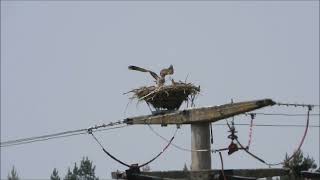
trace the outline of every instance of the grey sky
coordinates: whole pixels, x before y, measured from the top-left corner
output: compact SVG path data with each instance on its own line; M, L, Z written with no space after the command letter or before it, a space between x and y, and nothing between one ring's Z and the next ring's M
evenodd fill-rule
M193 1L181 2L156 1L152 2L107 2L55 2L1 1L1 141L34 136L87 127L97 124L119 120L128 116L150 114L145 104L131 103L125 113L125 108L129 100L123 93L137 87L152 83L152 79L145 74L127 71L127 66L132 64L149 68L157 71L171 64L175 67L174 80L184 80L188 75L188 81L201 85L202 93L195 102L198 107L228 103L232 97L236 101L240 101L269 98L282 102L319 104L319 1L298 1L270 2L257 1L225 2L197 2ZM126 169L106 156L90 136L83 135L73 137L4 148L1 148L1 178L5 178L14 164L21 178L48 178L55 166L63 177L67 169L84 156L88 156L97 167L96 172L100 178L110 177L110 171ZM144 126L132 126L127 128L97 133L107 148L121 159L129 163L145 162L161 151L165 143ZM304 128L256 127L253 132L253 140L251 150L270 162L282 161L286 152L290 153L296 148L303 133ZM167 170L182 169L185 163L190 164L190 153L170 147L168 151L151 165L151 170ZM255 168L264 166L241 151L231 156L224 154L225 168ZM302 150L319 162L319 128L310 128ZM296 118L269 117L257 116L256 123L305 124L305 118ZM214 148L226 147L231 142L226 138L228 129L223 126L214 126ZM182 126L174 142L184 147L190 147L190 126ZM298 108L268 107L260 112L276 112L305 113L305 109ZM241 141L247 143L249 127L237 127ZM167 137L171 136L175 128L171 126L165 128L156 126L157 131ZM213 168L220 168L217 154L212 155ZM249 122L249 117L238 116L236 122ZM319 125L319 116L311 117L311 124Z

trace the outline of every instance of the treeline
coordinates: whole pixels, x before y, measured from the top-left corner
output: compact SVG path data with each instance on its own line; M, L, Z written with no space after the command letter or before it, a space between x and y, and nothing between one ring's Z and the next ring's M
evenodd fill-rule
M89 157L83 157L78 167L77 163L74 163L73 170L69 167L65 176L62 178L59 174L58 170L55 167L50 177L50 180L99 180L99 179L95 174L96 165L95 167L93 164L94 163L87 158ZM298 151L292 159L289 159L288 155L285 156L285 161L286 163L282 167L290 169L290 173L287 177L281 178L291 180L295 179L300 179L301 177L301 171L307 171L311 170L315 171L320 172L320 166L317 170L317 166L314 159L308 156L304 156L303 152L302 151ZM16 170L14 166L10 172L9 172L8 176L8 180L20 180L20 179ZM141 169L143 171L150 171L150 166L146 166ZM185 163L183 170L184 171L188 171L188 167Z
M92 164L94 163L87 158L89 157L83 157L81 161L80 162L79 167L75 162L72 170L72 172L70 167L68 168L67 173L63 178L60 176L58 171L55 167L50 177L50 180L99 180L99 179L95 174L95 168L97 167ZM17 171L15 167L14 166L8 175L8 180L20 180Z

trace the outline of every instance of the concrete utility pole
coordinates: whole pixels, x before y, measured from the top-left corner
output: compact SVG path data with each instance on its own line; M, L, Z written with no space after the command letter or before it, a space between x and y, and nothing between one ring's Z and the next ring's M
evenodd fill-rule
M209 127L210 123L215 122L219 120L228 118L237 115L275 104L275 102L270 99L264 99L262 100L250 101L244 102L225 104L226 105L208 107L188 109L184 110L165 113L156 115L140 116L126 119L126 124L159 124L163 125L174 124L191 124L191 150L206 150L208 151L193 151L191 154L192 158L191 171L206 170L211 170L210 131Z
M210 138L210 133L209 126L210 128L210 123L201 123L199 124L191 124L191 149L194 150L209 150L211 149ZM210 170L211 168L211 151L192 151L191 154L191 158L192 162L191 165L191 169L192 171L203 170Z

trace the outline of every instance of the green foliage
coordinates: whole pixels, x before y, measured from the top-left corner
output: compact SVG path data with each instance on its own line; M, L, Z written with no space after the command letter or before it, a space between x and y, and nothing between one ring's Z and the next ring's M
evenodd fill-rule
M80 164L79 168L75 162L74 167L72 173L70 169L71 168L69 168L67 173L64 179L65 180L99 180L98 177L95 176L95 167L92 162L92 161L89 160L88 157L83 157L83 158L80 163Z
M16 170L14 166L13 166L10 174L8 174L8 180L19 180L19 178Z
M81 162L79 171L78 171L80 176L85 176L87 175L91 177L95 177L95 166L92 165L92 161L88 160L88 157L84 158L83 158Z
M56 168L55 167L50 177L50 180L60 180L60 178L58 174L58 172Z
M183 169L184 172L187 172L188 170L188 168L185 162Z
M72 172L74 173L72 173L75 178L78 174L79 176L79 168L78 168L76 163L74 163L74 167Z
M301 176L300 173L302 171L307 171L310 169L316 169L317 167L317 166L314 159L308 156L306 157L305 158L302 151L298 151L293 158L289 160L289 158L287 154L286 153L284 168L289 168L290 170L291 175L295 177L299 177Z
M71 171L69 167L66 175L64 179L65 180L76 180L76 175L74 175Z

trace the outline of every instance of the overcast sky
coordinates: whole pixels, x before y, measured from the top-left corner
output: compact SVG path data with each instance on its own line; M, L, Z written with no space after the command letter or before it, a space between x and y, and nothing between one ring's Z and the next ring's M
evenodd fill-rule
M134 88L153 83L150 75L126 70L128 65L137 65L157 71L172 64L175 69L174 80L184 80L188 75L188 81L201 86L201 94L196 101L197 107L229 103L232 97L236 102L256 99L271 98L278 102L319 104L319 1L286 1L278 2L248 1L232 2L206 1L202 2L190 1L163 2L125 1L118 2L108 1L89 2L85 1L55 2L1 1L1 142L9 140L89 127L98 124L111 122L131 116L151 114L146 104L133 102L126 108L130 96L122 94ZM63 178L67 169L87 155L97 167L96 174L101 178L109 178L112 171L126 168L106 156L90 135L80 135L72 137L1 148L1 178L5 178L14 164L21 178L49 178L53 168L57 168ZM143 163L162 150L166 143L154 134L145 126L131 126L126 128L97 133L105 147L122 160L129 163ZM254 127L251 150L269 162L277 162L283 160L286 152L292 153L297 146L304 131L304 127ZM191 154L171 147L162 156L150 165L152 170L181 170L185 163L189 166L191 162ZM230 156L224 153L225 168L268 168L243 152L238 152ZM319 128L310 128L302 149L319 163ZM255 123L276 124L305 124L305 117L256 116ZM214 141L213 148L224 148L230 143L226 126L213 126ZM174 142L185 148L190 148L190 127L186 125L179 130ZM258 112L307 113L305 108L266 107ZM243 144L248 142L249 126L237 126L238 135ZM162 135L170 138L174 131L174 126L162 127L153 127ZM212 168L220 168L218 154L212 154ZM236 116L235 121L241 123L247 123L251 120L245 116ZM319 115L310 118L312 125L319 125ZM314 109L313 113L319 113L319 109Z

